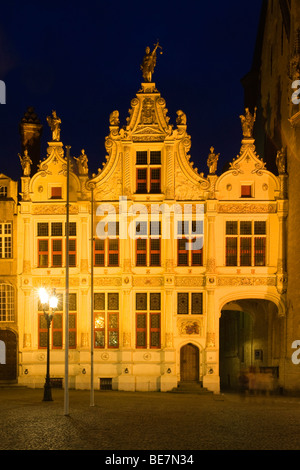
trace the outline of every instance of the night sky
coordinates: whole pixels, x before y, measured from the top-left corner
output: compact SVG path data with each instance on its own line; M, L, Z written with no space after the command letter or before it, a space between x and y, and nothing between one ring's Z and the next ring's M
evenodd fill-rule
M21 150L19 123L29 105L33 106L43 125L41 159L46 156L47 142L51 140L51 132L45 118L55 109L62 120L61 139L64 145L71 145L71 155L78 156L82 148L87 152L90 171L95 173L105 159L104 141L109 132L109 114L116 109L120 111L120 125L125 125L131 100L137 93L143 80L140 68L146 45L152 48L158 39L163 48L163 55L158 55L153 80L166 102L170 123L176 125L176 111L181 108L187 115L187 130L192 140L191 159L200 172L208 173L206 161L211 145L220 155L218 174L226 161L230 161L239 153L242 136L239 115L244 112L243 90L240 80L250 70L259 20L261 0L197 1L122 2L118 1L50 2L9 0L1 3L0 30L0 79L6 83L6 104L0 106L0 172L17 179L22 175L18 155Z

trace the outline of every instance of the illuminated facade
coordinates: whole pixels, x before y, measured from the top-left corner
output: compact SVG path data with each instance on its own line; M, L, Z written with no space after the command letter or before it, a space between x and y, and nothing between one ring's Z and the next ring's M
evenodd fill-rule
M191 144L185 113L178 111L175 126L170 124L165 101L152 81L145 81L132 101L126 126L121 127L117 110L110 115L106 162L97 174L89 175L84 149L78 158L72 158L69 176L69 237L66 232L67 174L66 152L60 137L60 122L55 113L47 119L52 131L52 139L48 144L47 155L42 159L35 172L31 174L30 150L21 157L23 172L17 222L17 246L18 320L15 329L18 336L18 382L32 387L43 387L46 363L46 324L37 293L39 287L54 288L60 300L51 325L51 377L64 382L65 352L65 316L67 304L69 315L69 379L71 388L86 389L90 388L91 344L93 340L93 365L95 386L130 391L169 391L183 383L194 383L217 393L226 387L237 388L240 370L253 366L272 373L276 387L285 387L283 325L286 312L285 227L287 213L286 172L276 176L267 170L264 161L257 155L252 134L255 117L247 109L241 119L243 133L240 154L232 160L229 170L217 176L218 156L212 147L207 159L208 173L206 177L194 167L189 154ZM66 304L66 259L69 264L69 298ZM68 237L69 252L65 249Z
M118 113L114 111L110 117L109 135L106 139L107 157L102 169L88 177L85 152L72 161L70 176L69 276L69 369L70 387L90 388L90 368L91 326L93 322L94 356L94 378L97 389L102 383L119 390L171 390L181 382L196 382L217 393L221 386L236 386L240 369L251 365L279 369L279 381L284 386L284 377L280 375L281 348L280 335L285 308L282 298L285 280L280 268L284 258L283 235L286 212L285 174L277 177L265 169L265 164L255 152L250 113L242 117L243 137L240 154L232 162L229 170L220 176L216 174L218 156L211 147L207 162L209 169L207 177L194 168L188 152L191 144L184 113L179 110L176 126L170 125L165 102L152 82L146 82L132 101L126 127L120 128ZM51 329L51 377L64 380L64 332L66 265L66 156L60 136L55 138L52 128L52 139L36 173L23 176L18 216L18 285L19 383L35 387L44 384L46 353L46 327L37 292L40 286L55 288L60 300ZM102 220L110 234L101 238ZM91 243L91 215L93 199L93 243ZM93 292L93 320L90 312ZM90 271L93 261L93 279Z

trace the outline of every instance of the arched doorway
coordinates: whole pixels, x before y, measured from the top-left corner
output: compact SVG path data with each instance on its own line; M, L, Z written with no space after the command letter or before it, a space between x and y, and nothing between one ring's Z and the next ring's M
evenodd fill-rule
M15 381L17 378L17 339L16 335L13 331L9 330L0 330L0 339L2 346L2 350L5 354L5 359L4 363L0 362L0 380L11 381Z
M253 338L253 321L251 316L246 312L238 310L223 310L220 320L220 384L221 390L238 390L239 386L239 378L241 369L251 366L251 361Z
M223 306L220 319L219 338L219 352L220 384L221 390L237 390L242 386L241 379L246 376L250 369L256 373L269 374L275 379L274 384L279 376L279 368L282 344L280 332L280 320L277 306L271 301L263 299L239 299L229 302Z
M180 353L180 382L199 382L199 348L191 343L189 343L181 348Z

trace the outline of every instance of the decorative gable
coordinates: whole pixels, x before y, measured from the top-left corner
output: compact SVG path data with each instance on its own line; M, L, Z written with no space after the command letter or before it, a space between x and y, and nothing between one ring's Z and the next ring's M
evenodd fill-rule
M278 198L280 190L280 184L277 177L266 169L266 163L257 155L254 143L254 139L253 138L243 139L240 153L230 164L230 169L221 175L216 184L216 197L221 200L239 200L243 202L254 200L274 200Z
M48 143L47 153L47 157L39 163L37 173L30 179L29 190L30 198L32 202L39 202L51 200L55 200L57 202L66 200L66 188L67 184L66 180L67 170L67 161L64 155L64 151L62 142L55 142L53 141ZM73 165L75 165L70 158L70 200L77 200L80 189L80 182L77 176L73 171ZM27 180L24 176L21 180Z

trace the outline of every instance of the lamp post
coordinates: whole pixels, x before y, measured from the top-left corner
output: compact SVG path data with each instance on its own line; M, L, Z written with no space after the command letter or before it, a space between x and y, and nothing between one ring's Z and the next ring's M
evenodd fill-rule
M45 288L41 288L39 291L40 302L41 302L44 314L47 324L47 369L44 388L44 394L43 401L52 401L52 396L50 378L50 328L52 319L58 304L58 299L55 293L55 288L50 296ZM48 305L48 314L46 311Z

